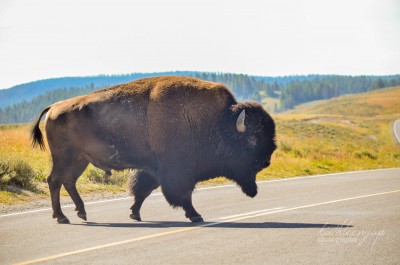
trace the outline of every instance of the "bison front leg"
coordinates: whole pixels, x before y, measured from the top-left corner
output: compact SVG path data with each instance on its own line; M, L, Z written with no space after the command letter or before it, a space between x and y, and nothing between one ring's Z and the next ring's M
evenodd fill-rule
M183 199L183 204L182 206L185 212L185 216L193 222L204 222L203 218L201 216L195 209L192 203L192 192L190 192L190 194Z
M169 183L162 183L162 189L165 197L171 206L176 207L181 207L184 209L186 218L190 219L193 222L202 222L204 221L200 214L196 211L192 203L192 193L195 185L190 185L190 187L177 183L173 183L169 182Z
M141 171L135 171L133 175L130 176L129 183L130 192L134 197L134 203L131 207L132 213L129 217L140 222L141 220L140 210L144 201L151 193L155 189L159 187L159 182L152 176L148 173L144 171L140 170Z

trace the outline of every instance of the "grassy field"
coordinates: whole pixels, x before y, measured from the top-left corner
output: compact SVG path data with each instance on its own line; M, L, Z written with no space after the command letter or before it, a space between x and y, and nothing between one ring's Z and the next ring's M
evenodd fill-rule
M31 125L0 125L0 203L10 204L21 203L25 203L40 198L48 198L49 193L48 191L46 179L51 169L51 160L50 153L47 148L46 151L42 151L38 148L31 148L30 137L30 131ZM126 184L128 172L113 172L113 175L106 184L102 177L104 172L90 165L85 171L79 179L77 186L79 191L84 194L93 192L116 193L120 193L126 191ZM66 191L62 188L61 195L67 195ZM23 183L29 183L24 186ZM16 186L24 188L17 188Z
M278 143L279 147L274 156L273 162L270 168L260 173L260 178L277 177L286 177L296 175L306 175L354 170L395 167L400 167L400 148L396 146L392 134L392 125L393 121L400 118L400 86L357 95L351 95L334 99L301 106L292 111L274 116L277 124Z
M294 110L283 114L274 115L277 127L277 138L278 148L273 156L271 166L257 175L258 179L268 179L366 169L400 167L400 148L395 145L391 130L392 122L400 117L400 87L376 91L371 93L348 96L298 107ZM0 203L5 204L27 203L38 198L48 198L47 184L44 182L51 168L51 161L49 152L30 148L29 131L30 125L10 125L0 127ZM108 184L101 179L103 172L90 165L78 181L78 190L84 194L96 192L109 193L118 193L126 191L127 172L114 172ZM224 182L224 178L219 178L205 184L210 184ZM14 187L22 185L23 189ZM62 194L67 195L63 189Z

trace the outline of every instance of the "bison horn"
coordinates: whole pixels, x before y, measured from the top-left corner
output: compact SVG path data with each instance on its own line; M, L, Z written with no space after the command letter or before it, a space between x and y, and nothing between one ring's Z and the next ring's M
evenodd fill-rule
M246 127L245 126L245 110L243 110L238 117L237 122L236 120L236 125L237 131L241 133L245 132Z

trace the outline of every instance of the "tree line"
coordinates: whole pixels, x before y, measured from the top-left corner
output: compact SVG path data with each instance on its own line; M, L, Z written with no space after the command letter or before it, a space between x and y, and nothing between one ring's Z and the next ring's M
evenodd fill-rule
M32 100L28 101L25 100L7 107L0 109L0 124L19 123L24 123L29 122L36 118L44 108L56 102L73 97L82 95L90 93L97 89L92 86L87 86L85 87L73 87L68 89L66 88L59 89L47 92L44 94L33 98Z
M299 104L315 100L327 99L344 95L365 92L391 86L395 86L400 85L400 75L392 76L347 76L325 75L296 76L278 77L259 77L240 74L213 73L197 72L170 72L168 73L160 73L128 75L102 76L88 78L86 83L83 81L84 77L77 78L74 82L62 82L57 79L53 79L47 83L54 85L71 84L75 84L78 86L62 87L57 89L47 90L29 100L24 100L6 107L0 108L0 124L11 123L25 123L33 120L40 112L44 108L58 101L85 94L119 83L123 83L144 77L159 75L173 75L190 76L210 81L222 83L231 89L239 101L246 100L253 100L260 101L266 97L276 98L280 103L270 108L277 112L281 112L292 108Z

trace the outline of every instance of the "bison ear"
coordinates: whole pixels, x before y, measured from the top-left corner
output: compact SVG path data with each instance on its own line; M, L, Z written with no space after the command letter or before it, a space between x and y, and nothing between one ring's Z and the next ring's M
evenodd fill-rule
M245 132L246 127L245 126L245 110L243 110L240 114L237 119L236 124L237 131L241 133Z

